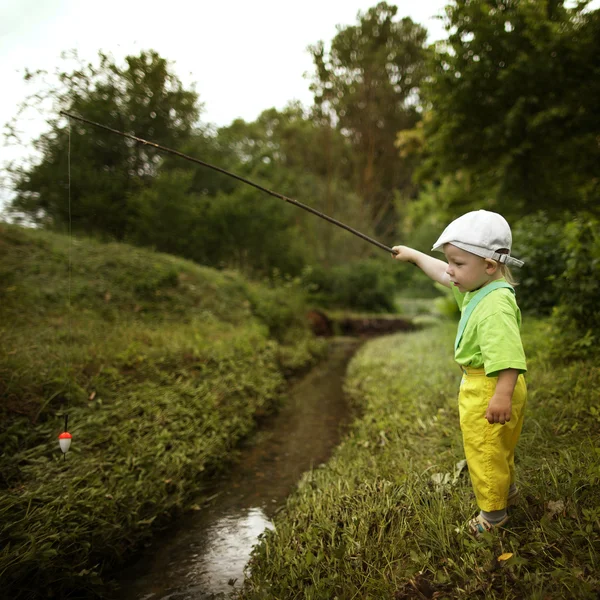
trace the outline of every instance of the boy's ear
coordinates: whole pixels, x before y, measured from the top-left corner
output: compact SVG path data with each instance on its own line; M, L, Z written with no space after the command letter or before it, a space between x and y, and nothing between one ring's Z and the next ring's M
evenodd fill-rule
M486 273L490 275L493 275L497 270L499 266L498 262L492 259L486 258L485 257L486 269Z

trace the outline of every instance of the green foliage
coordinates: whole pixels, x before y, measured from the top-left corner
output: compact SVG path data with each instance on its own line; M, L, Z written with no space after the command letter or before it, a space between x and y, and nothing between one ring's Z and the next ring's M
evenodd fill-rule
M598 354L598 331L600 331L600 309L597 301L600 296L600 221L593 215L582 214L565 225L564 232L563 252L565 252L566 268L559 282L560 304L555 314L555 331L556 335L555 352L560 357L578 357Z
M313 266L305 272L304 278L310 291L310 296L313 302L328 307L346 307L360 311L377 312L395 312L394 300L398 287L395 265L380 259L369 259L327 269L321 266Z
M305 328L305 314L307 310L306 295L299 279L274 277L271 281L256 288L250 296L251 310L259 319L267 325L270 335L279 341L283 341L290 331L294 331Z
M132 224L129 238L138 245L149 246L161 251L171 253L211 266L236 268L251 274L268 274L276 269L292 274L300 271L303 264L302 251L290 209L280 200L276 200L249 188L238 188L228 195L220 194L213 197L190 192L193 184L193 172L172 170L159 175L152 187L141 192L132 199L139 215Z
M10 209L22 213L36 223L64 230L69 222L69 199L73 231L98 234L110 239L124 240L130 224L137 216L135 206L130 205L128 198L151 184L160 161L158 151L151 146L129 143L114 134L76 121L69 125L63 116L49 119L50 131L39 138L36 145L42 160L28 168L19 168L14 172L17 194ZM99 53L99 65L81 64L71 73L62 72L55 74L59 82L42 93L59 109L66 110L126 133L142 135L164 146L177 146L188 139L199 113L197 93L183 89L181 82L170 71L170 64L153 51L142 51L139 56L126 56L125 66L116 65L110 56ZM71 156L71 179L67 181L69 156Z
M541 212L533 215L526 216L519 220L513 230L513 249L512 254L525 262L524 266L515 273L519 284L517 291L519 305L522 310L535 313L539 315L549 315L560 300L561 277L566 265L565 250L563 246L563 231L564 225L563 221L550 220L546 213Z
M175 252L204 264L233 267L260 276L271 276L274 271L294 276L307 264L321 262L330 265L365 255L366 247L363 241L309 213L247 186L232 184L230 179L220 175L221 183L206 169L175 171L169 161L169 172L157 178L153 187L134 198L141 216L133 226L133 238L137 243L150 244L160 250ZM264 186L349 223L357 223L361 217L360 201L341 178L344 168L344 141L339 132L314 122L296 105L290 105L282 111L267 109L252 124L237 119L231 126L219 129L211 143L199 138L188 143L191 148L205 148L208 153L207 161L213 156L234 172Z
M198 241L204 245L208 263L215 265L223 264L253 273L269 275L274 269L290 274L298 273L303 265L301 242L295 229L292 211L282 201L268 196L256 190L246 187L229 196L218 196L206 203L206 222L210 229L203 240Z
M324 348L311 335L303 318L303 300L295 286L276 287L251 283L232 271L215 271L178 258L116 243L106 244L39 231L4 225L0 225L0 443L0 569L4 593L16 598L108 596L107 572L142 544L207 485L211 475L231 461L234 446L255 427L256 418L277 409L287 374L308 366ZM64 462L56 441L67 411L74 444ZM282 341L270 337L271 328Z
M142 190L130 198L129 204L132 208L136 216L129 225L127 240L139 246L152 247L163 252L177 255L203 263L204 253L204 236L206 227L203 227L202 206L197 196L189 194L192 178L191 171L171 170L159 174L151 186Z
M270 181L281 178L281 183L294 184L295 177L304 171L323 178L343 179L351 174L350 151L345 137L338 131L313 117L297 102L291 102L282 111L272 108L264 110L254 122L247 122L238 118L229 126L220 128L217 133L216 142L219 147L228 149L229 156L235 159L238 170L247 175L253 174ZM292 194L298 193L299 189L287 190Z
M596 211L600 203L597 169L600 157L597 141L600 125L596 103L599 92L598 37L600 33L600 10L586 10L586 1L567 9L561 2L506 0L479 2L456 0L446 8L449 40L439 46L432 64L432 75L425 88L425 98L432 108L431 118L424 121L431 174L434 178L464 170L472 174L474 184L493 199L502 213L512 216L539 209L557 211L586 208Z
M396 290L399 297L406 298L422 299L431 298L437 298L440 294L440 290L433 281L418 268L411 264L406 263L398 265L398 270L395 276L397 284Z
M346 182L352 173L348 145L343 135L328 125L310 118L299 105L291 104L282 111L266 109L255 122L234 121L231 126L219 129L214 143L229 150L230 167L233 171L289 198L294 199L348 224L359 224L363 216L361 201ZM235 236L246 240L245 229L249 230L248 248L243 248L244 256L230 255L224 251L218 259L226 263L233 259L238 266L245 261L254 269L269 275L273 269L297 275L298 266L319 261L330 265L364 256L366 250L365 243L348 233L305 211L242 186L233 191L215 194L219 204L228 204L222 216L216 199L206 217L208 223L213 223L227 235L230 222L234 222ZM367 223L360 228L367 234L373 233ZM208 256L213 265L215 258Z
M600 585L597 556L600 549L598 444L596 434L600 409L600 369L591 361L581 361L569 366L550 364L545 353L550 342L547 324L528 319L524 339L529 361L528 385L531 400L517 452L519 485L526 500L512 510L509 523L504 532L474 540L464 526L477 511L466 469L459 467L463 456L456 397L460 377L450 351L456 326L438 327L408 335L387 336L364 346L348 367L346 387L360 416L328 464L307 473L254 552L242 597L248 600L263 598L404 598L427 597L499 600L509 598L596 598ZM498 557L508 551L513 557L501 564Z

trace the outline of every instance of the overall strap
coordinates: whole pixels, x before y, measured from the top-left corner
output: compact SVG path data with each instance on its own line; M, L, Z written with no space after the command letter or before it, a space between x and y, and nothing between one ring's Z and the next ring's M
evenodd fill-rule
M466 307L462 312L461 318L459 324L454 346L455 353L459 345L467 323L474 309L481 300L490 293L497 289L504 288L510 289L514 294L515 292L513 287L504 281L494 281L484 287L471 299Z

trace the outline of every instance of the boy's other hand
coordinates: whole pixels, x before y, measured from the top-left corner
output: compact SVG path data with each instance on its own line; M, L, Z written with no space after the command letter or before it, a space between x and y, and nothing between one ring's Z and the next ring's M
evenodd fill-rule
M511 417L512 401L511 397L494 394L490 400L487 409L485 417L491 425L492 424L497 423L504 424L509 421Z

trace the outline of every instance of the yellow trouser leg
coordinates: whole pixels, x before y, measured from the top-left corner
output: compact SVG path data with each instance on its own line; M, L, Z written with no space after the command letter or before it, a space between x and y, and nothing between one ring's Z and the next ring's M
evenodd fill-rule
M503 425L499 424L489 424L485 417L488 404L494 393L497 381L497 377L488 377L482 372L464 374L459 393L459 411L465 454L473 487L479 508L485 511L494 511L506 508L509 485L515 481L514 452L522 429L527 393L524 377L519 375L512 400L511 420Z

